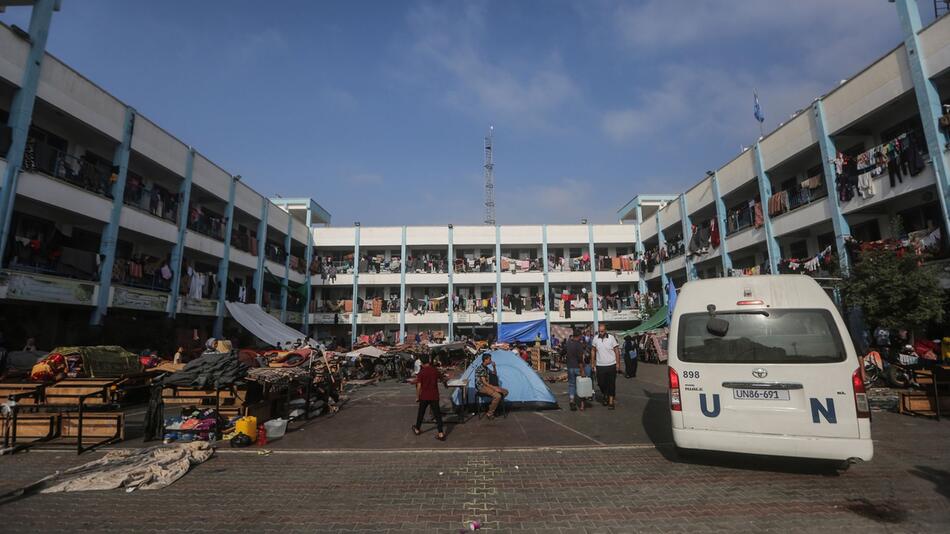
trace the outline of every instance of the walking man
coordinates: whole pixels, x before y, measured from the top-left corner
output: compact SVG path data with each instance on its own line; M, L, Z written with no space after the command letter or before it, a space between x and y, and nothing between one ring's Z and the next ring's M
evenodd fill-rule
M478 392L483 395L491 397L492 399L486 414L489 420L493 419L498 405L502 402L504 397L508 395L508 391L504 388L500 387L497 372L495 365L492 361L491 354L486 352L482 356L482 364L476 369L475 374Z
M624 339L625 340L623 348L625 377L627 378L636 377L638 360L636 345L631 336L627 335Z
M568 369L568 392L571 412L577 410L578 406L575 402L575 398L577 393L577 377L588 377L592 373L588 362L586 345L580 339L580 334L579 330L574 330L566 342L565 347L566 365ZM582 397L577 399L581 410L584 411L585 407L585 399Z
M437 440L444 441L446 437L444 431L442 417L439 404L439 393L438 384L440 380L440 373L431 365L429 355L424 354L420 356L421 368L416 378L417 402L419 403L416 422L412 427L412 431L417 436L421 434L421 425L428 407L431 411L437 426Z
M620 347L615 338L606 332L606 324L600 322L597 335L593 339L591 345L591 356L595 363L598 386L601 392L603 404L611 410L615 409L616 377L621 368Z

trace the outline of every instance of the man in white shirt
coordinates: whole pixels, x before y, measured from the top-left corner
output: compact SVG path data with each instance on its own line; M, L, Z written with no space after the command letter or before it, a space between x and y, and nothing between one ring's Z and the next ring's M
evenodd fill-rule
M616 377L621 365L620 349L615 337L607 333L606 325L600 322L597 335L591 341L591 355L595 365L596 377L602 397L602 403L612 410L615 409Z

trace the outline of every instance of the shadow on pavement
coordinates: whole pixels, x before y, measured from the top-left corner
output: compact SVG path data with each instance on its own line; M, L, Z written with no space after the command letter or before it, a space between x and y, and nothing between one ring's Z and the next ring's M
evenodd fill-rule
M912 475L927 481L932 482L935 486L935 490L941 495L950 500L950 472L926 466L917 465L912 469L907 471Z

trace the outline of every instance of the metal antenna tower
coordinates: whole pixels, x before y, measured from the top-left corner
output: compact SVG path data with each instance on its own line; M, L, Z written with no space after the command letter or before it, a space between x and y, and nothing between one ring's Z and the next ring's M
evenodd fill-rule
M495 211L494 188L493 169L492 144L493 126L490 126L489 134L485 139L485 162L484 166L485 186L485 224L494 226L496 224Z

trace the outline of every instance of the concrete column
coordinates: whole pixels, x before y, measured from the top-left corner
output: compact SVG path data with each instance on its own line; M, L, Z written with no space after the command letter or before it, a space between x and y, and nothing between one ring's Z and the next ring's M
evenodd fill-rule
M172 318L176 316L182 273L182 268L189 212L195 153L194 148L189 148L186 161L185 176L180 186L178 195L179 203L177 216L178 228L177 241L172 250L170 267L173 271L169 302L168 316Z
M732 268L732 262L728 250L726 239L726 208L720 192L718 177L718 173L714 172L710 175L711 180L718 227L720 238L720 255L723 271L723 276L728 277Z
M407 265L406 244L407 228L403 225L401 234L400 265L400 291L399 326L399 339L401 343L405 342L406 335L405 314L406 292L406 273Z
M101 260L99 270L99 291L97 304L91 315L90 325L100 325L107 312L110 300L111 279L114 266L121 214L124 201L124 196L132 138L136 113L133 108L127 106L125 115L122 140L115 150L113 158L113 172L116 178L112 185L112 204L109 221L104 228L101 237L99 251L99 256Z
M268 228L268 214L270 202L268 198L262 198L261 217L258 227L257 232L258 245L257 250L257 265L255 274L253 280L253 286L255 290L255 302L258 306L262 305L262 297L264 289L265 258L266 252L266 240Z
M638 200L636 207L636 249L638 257L642 259L645 252L645 248L642 241L641 224L643 219L642 208ZM638 267L638 288L641 294L645 296L648 291L647 283L644 275L641 275Z
M944 233L950 232L950 163L938 122L939 118L942 114L941 103L937 89L930 76L937 73L929 73L920 52L918 33L923 29L917 3L913 0L895 0L904 36L904 42L921 120L935 175L936 187L943 217ZM950 242L949 238L944 234L944 243Z
M38 84L53 12L58 6L59 0L37 0L33 6L28 30L30 46L20 84L14 95L7 124L11 129L11 146L5 155L7 163L0 192L0 261L2 261L9 236L16 195L18 179L30 127Z
M354 259L353 272L352 295L351 332L351 346L355 344L357 336L357 332L358 316L360 311L358 307L359 267L360 259L360 226L358 222L354 228Z
M666 291L668 280L665 269L664 261L660 255L659 260L659 264L661 280L661 290L662 300L665 304L667 303L668 295ZM666 243L664 234L660 224L660 220L659 213L662 208L658 208L655 214L655 218L658 232L658 249L662 247Z
M683 237L686 248L684 255L687 281L696 280L698 277L693 258L690 254L689 247L692 237L692 224L691 219L688 214L686 198L685 193L680 195L679 200L679 206L681 214L681 221Z
M500 226L496 225L495 228L495 252L496 274L496 287L495 291L496 299L496 325L500 326L503 320L502 303L501 263Z
M219 338L223 338L223 324L226 311L226 294L228 282L229 264L229 260L233 227L235 195L237 182L240 180L240 176L234 176L231 180L229 191L229 197L225 212L226 224L224 242L223 256L219 262L217 279L219 284L218 291L218 302L217 315L214 328L214 337Z
M542 225L542 246L543 268L543 275L544 307L546 326L547 337L549 346L551 345L551 300L549 278L549 267L547 233L547 225Z
M824 118L822 101L818 99L813 106L813 111L818 134L818 140L822 161L822 166L828 192L828 199L835 236L836 250L841 274L846 276L850 269L850 260L845 243L845 236L850 236L850 227L846 219L843 215L837 193L837 176L833 162L837 154L835 145L829 134Z
M594 331L596 332L599 325L599 295L597 291L597 281L596 276L597 264L597 260L595 252L593 233L593 225L588 222L588 247L590 259L591 287L593 294L592 300L593 322Z
M309 202L306 217L307 243L305 253L305 299L302 312L302 326L303 332L306 336L310 335L309 328L310 320L310 301L312 297L312 276L309 268L313 258L313 249L312 212Z
M453 286L454 264L453 225L449 223L448 228L448 302L447 311L448 309L448 329L447 338L449 342L454 341L454 329L453 325L454 313L454 284Z
M287 231L284 244L285 252L285 259L284 264L285 270L283 279L281 285L280 293L281 303L281 313L280 317L282 322L286 324L287 320L287 310L289 286L290 261L290 257L292 246L292 240L293 218L288 208L288 222Z
M780 247L774 235L771 219L768 208L768 201L772 195L772 190L771 183L766 171L763 159L761 155L760 145L758 141L754 144L754 162L757 179L760 198L762 206L763 218L766 239L768 262L771 274L778 274L778 265L781 255Z

